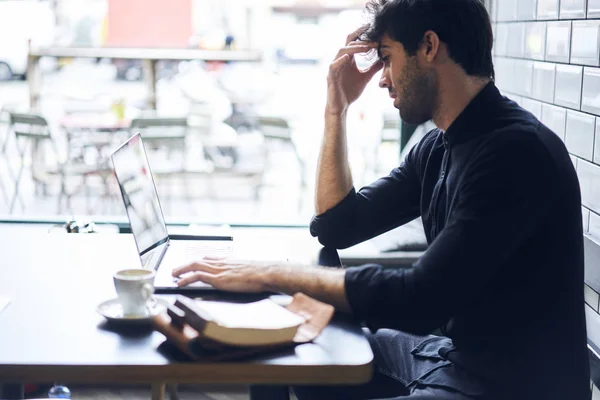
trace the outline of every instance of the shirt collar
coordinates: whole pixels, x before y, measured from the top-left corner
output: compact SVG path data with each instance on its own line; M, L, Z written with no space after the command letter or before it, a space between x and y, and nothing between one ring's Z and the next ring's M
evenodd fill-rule
M459 115L443 135L445 144L459 144L467 141L479 134L487 132L490 128L490 124L492 113L496 108L492 104L499 101L503 97L493 82L491 80L475 97Z

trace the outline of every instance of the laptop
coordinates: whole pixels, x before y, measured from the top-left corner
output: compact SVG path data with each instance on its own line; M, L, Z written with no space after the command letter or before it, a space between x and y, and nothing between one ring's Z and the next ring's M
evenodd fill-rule
M183 287L177 287L177 278L172 277L172 270L199 260L206 256L229 256L233 251L233 238L229 236L218 236L169 235L158 196L156 188L141 135L137 133L118 148L111 156L117 181L120 189L132 232L143 268L156 270L155 283L155 292L179 292L203 290L215 290L211 285L199 282Z

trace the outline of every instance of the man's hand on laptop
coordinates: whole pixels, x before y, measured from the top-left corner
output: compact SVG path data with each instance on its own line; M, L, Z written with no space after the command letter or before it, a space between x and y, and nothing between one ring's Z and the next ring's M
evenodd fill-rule
M296 265L286 262L241 261L219 258L206 257L201 260L180 268L176 268L172 273L174 277L182 277L178 282L178 286L185 286L200 281L212 285L217 289L236 292L279 292L289 294L301 292L316 299L330 304L343 311L349 312L350 308L345 291L345 269Z
M259 262L251 261L232 260L224 258L206 257L199 261L183 267L174 269L172 273L174 277L182 277L177 282L178 286L185 286L200 281L211 285L218 289L237 292L260 292L269 290L267 283L270 271L279 267L276 263L263 261Z

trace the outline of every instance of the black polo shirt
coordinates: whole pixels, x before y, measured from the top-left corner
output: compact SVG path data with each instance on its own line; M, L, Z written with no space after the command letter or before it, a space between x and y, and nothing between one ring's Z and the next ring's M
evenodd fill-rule
M422 216L429 248L410 269L388 269L374 265L348 269L345 278L347 297L355 315L372 329L390 328L424 335L438 329L452 340L453 347L439 349L443 356L487 380L496 387L495 392L509 398L554 399L584 399L589 391L589 370L587 357L583 291L584 277L580 189L575 170L563 142L531 114L500 94L491 82L475 98L445 132L438 129L431 131L413 148L399 167L383 178L357 192L353 189L338 205L311 220L311 232L325 246L346 248Z

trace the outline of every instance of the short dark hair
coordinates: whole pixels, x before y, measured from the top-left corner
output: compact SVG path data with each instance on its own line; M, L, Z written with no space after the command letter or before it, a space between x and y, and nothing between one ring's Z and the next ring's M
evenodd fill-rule
M493 34L489 15L482 0L370 0L365 9L370 15L370 27L362 37L366 40L379 43L385 34L392 39L401 43L409 56L415 55L423 39L425 32L430 30L436 33L441 41L447 45L449 56L471 76L485 77L494 79L495 75L492 57Z

